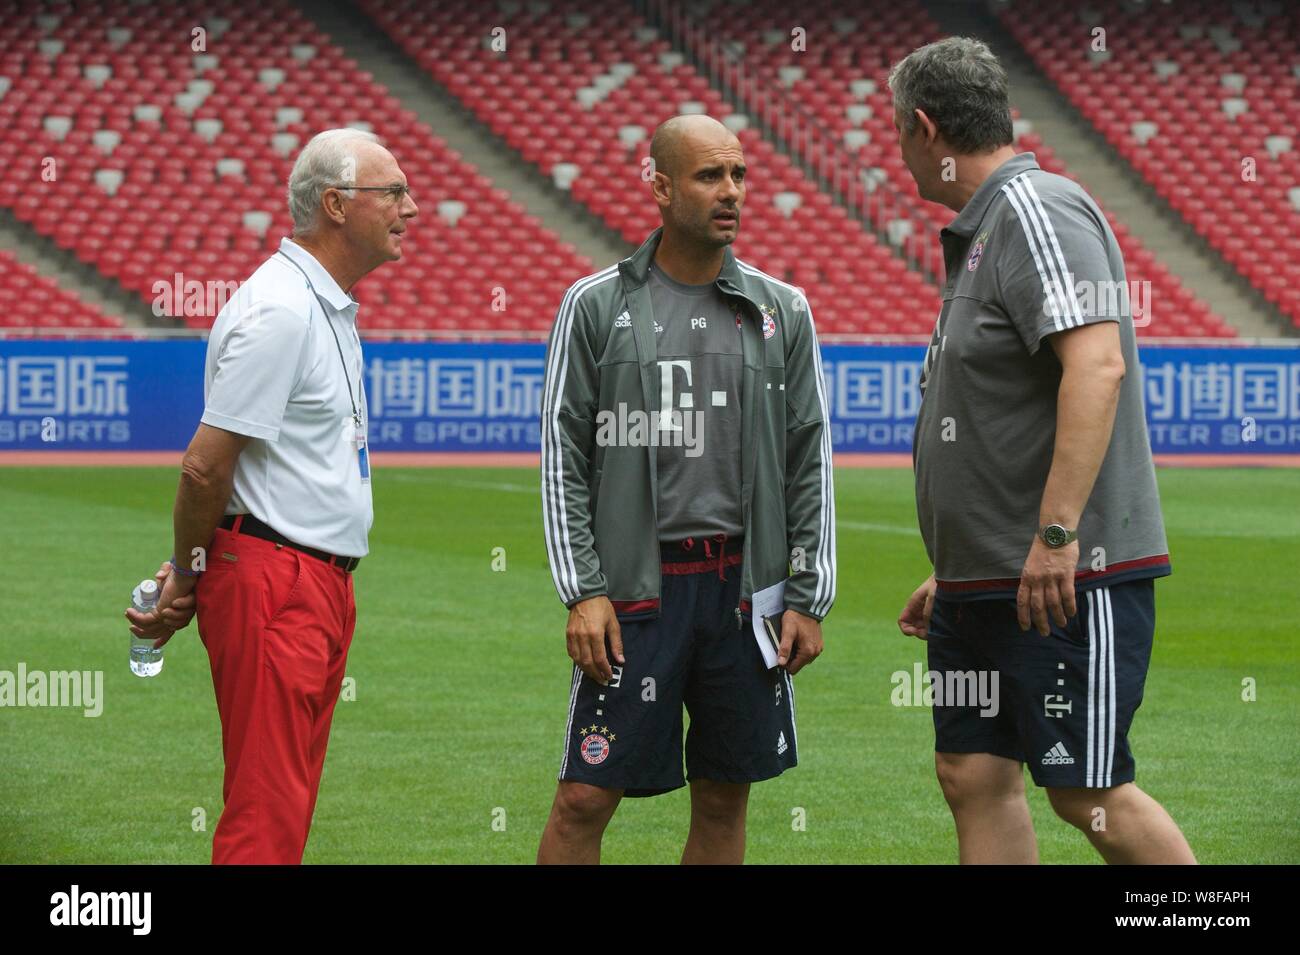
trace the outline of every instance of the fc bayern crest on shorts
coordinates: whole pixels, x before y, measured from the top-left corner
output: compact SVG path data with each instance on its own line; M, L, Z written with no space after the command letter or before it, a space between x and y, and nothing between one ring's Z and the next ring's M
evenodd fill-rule
M602 762L609 756L611 740L615 738L611 732L608 737L597 731L598 727L594 725L589 728L584 727L579 730L579 734L584 736L580 744L580 752L585 762L594 765ZM608 733L608 727L598 728L604 733Z

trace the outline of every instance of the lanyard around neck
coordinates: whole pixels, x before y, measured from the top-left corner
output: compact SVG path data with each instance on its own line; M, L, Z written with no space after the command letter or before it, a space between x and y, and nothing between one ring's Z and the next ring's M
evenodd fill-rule
M292 258L278 250L276 255L281 255L296 269L302 274L312 292L321 306L324 313L326 322L330 329L336 345L347 388L348 397L352 407L354 421L360 426L361 422L357 401L353 396L353 390L338 335L330 318L330 309L328 305L316 290L307 274Z

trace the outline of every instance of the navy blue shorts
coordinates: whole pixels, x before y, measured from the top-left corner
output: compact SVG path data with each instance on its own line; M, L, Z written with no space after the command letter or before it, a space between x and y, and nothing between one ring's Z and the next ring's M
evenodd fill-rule
M663 545L659 617L621 622L625 665L613 665L614 679L603 687L574 667L565 752L558 779L623 790L626 796L650 796L676 789L695 778L743 784L774 777L797 764L794 691L790 676L781 668L766 669L747 616L738 624L741 541L727 541L725 556L704 560L703 541L697 540L689 551L683 545ZM685 777L683 773L683 704L690 718L685 744Z
M1027 763L1037 786L1107 788L1134 780L1135 763L1127 738L1132 719L1141 702L1152 648L1155 616L1153 579L1141 579L1077 592L1077 614L1064 629L1052 625L1050 636L1040 636L1036 629L1020 631L1014 599L952 601L935 598L927 643L929 669L943 678L945 692L936 692L933 710L937 753L989 753ZM970 672L983 673L985 686L997 686L996 705L981 705L962 689L974 684Z

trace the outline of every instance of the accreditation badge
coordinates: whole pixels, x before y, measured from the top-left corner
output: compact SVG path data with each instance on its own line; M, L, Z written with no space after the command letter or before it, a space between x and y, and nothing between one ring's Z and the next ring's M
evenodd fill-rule
M355 431L355 445L357 450L359 471L360 477L363 483L368 483L370 479L370 467L369 463L366 430L364 425L358 424Z

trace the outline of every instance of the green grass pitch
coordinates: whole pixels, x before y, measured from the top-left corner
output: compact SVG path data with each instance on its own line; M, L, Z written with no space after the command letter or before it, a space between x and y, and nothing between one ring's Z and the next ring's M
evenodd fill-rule
M357 699L339 703L306 862L530 863L550 804L562 746L571 673L563 633L565 617L547 571L534 469L377 470L371 553L356 577L359 622L349 662ZM169 469L0 469L0 500L9 560L0 594L0 670L104 670L104 711L97 719L70 708L0 708L0 862L206 862L221 806L220 734L207 661L194 626L172 640L162 676L144 681L128 672L125 608L131 587L168 556L176 472ZM1178 820L1201 862L1300 863L1300 788L1297 784L1300 683L1296 631L1300 480L1287 470L1163 470L1160 475L1175 575L1158 583L1158 628L1146 699L1133 725L1139 782ZM841 470L837 475L840 598L825 627L825 656L797 677L800 766L751 793L749 862L948 863L957 858L952 824L933 774L930 713L890 705L891 674L924 660L923 644L899 634L894 621L904 599L928 572L915 524L910 473L900 470ZM675 863L688 826L688 794L682 790L653 799L624 801L605 838L604 861ZM1028 787L1043 862L1096 862L1083 837L1055 818L1041 792ZM1243 679L1255 680L1257 700L1242 701ZM493 571L494 548L504 548L506 569ZM803 832L791 825L798 807L807 818ZM195 830L197 809L206 812L206 831Z

